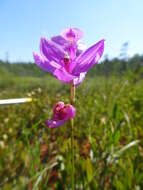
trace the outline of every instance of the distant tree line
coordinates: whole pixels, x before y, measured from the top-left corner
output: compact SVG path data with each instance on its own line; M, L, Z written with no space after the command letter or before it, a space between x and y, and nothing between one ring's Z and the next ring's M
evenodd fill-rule
M124 59L115 58L111 60L110 61L107 57L102 63L96 65L94 68L95 69L90 70L90 75L92 76L96 74L97 75L103 75L109 77L107 76L113 75L117 75L119 76L124 75L128 73L135 73L135 74L139 73L143 73L143 54L142 56L138 55L136 55L131 58L127 59L128 60Z
M95 75L102 76L100 75L105 76L107 77L111 75L118 75L120 76L128 73L132 73L139 74L142 76L143 76L143 54L142 56L138 55L136 55L131 58L127 59L113 58L115 59L110 60L106 57L102 63L97 64L94 68L90 70L89 75L89 76L93 77ZM0 60L0 75L5 75L22 76L30 76L41 77L46 75L46 73L38 68L34 63L11 63Z

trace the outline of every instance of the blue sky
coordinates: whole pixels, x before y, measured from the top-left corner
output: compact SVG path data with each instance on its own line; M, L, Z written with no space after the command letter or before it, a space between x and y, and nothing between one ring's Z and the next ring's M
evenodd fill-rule
M32 51L38 51L40 37L43 36L51 37L53 35L59 34L64 28L71 27L78 27L84 31L84 36L83 40L88 46L103 38L106 39L104 56L106 53L111 57L119 56L121 45L128 40L129 44L128 52L130 56L136 53L143 54L143 0L74 0L70 1L64 0L0 0L0 59L5 60L8 51L8 57L10 61L32 61Z

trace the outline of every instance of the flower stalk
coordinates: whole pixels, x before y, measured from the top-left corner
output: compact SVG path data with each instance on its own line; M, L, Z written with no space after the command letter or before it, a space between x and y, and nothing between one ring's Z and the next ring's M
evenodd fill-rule
M75 172L74 159L74 120L72 117L71 122L71 157L72 171L71 170L72 175L71 178L72 190L74 190L75 184L74 176ZM70 88L70 93L71 97L70 95L71 101L71 103L74 107L75 99L75 86L73 82L72 81Z

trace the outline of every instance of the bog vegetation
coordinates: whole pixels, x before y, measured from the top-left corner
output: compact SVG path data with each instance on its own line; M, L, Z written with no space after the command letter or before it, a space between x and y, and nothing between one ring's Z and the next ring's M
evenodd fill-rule
M84 82L76 89L76 103L77 113L75 119L75 166L76 170L75 174L76 186L76 190L101 189L107 190L112 189L122 190L143 189L143 93L143 56L137 55L127 61L118 59L110 60L106 59L102 63L97 65L88 73ZM34 64L16 63L11 64L7 62L0 61L0 99L11 98L32 97L34 102L25 104L4 106L0 106L0 189L5 190L25 190L70 189L71 162L70 153L70 123L66 123L63 127L56 129L50 129L45 126L44 122L47 118L51 118L52 111L52 107L57 101L62 100L69 103L69 87L60 83L49 74L45 73L37 68Z

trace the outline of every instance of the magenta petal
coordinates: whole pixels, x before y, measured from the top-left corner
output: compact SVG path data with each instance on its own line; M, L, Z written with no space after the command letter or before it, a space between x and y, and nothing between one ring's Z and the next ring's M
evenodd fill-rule
M63 37L59 35L60 36L53 36L51 39L51 40L60 45L65 47L68 43Z
M64 109L64 111L66 114L64 120L66 120L66 121L70 119L75 117L75 112L76 112L75 108L71 105L67 105Z
M64 58L65 52L63 48L59 45L56 43L52 41L46 40L45 38L41 38L40 43L40 51L42 55L43 55L50 61L52 60L60 64L61 60Z
M80 85L78 84L82 83L85 78L86 72L82 73L80 73L79 77L76 77L73 81L75 86Z
M76 110L75 109L72 105L68 104L64 105L64 103L63 102L59 102L54 106L53 111L53 118L50 120L48 120L44 123L50 128L54 128L62 126L66 121L70 120L70 119L75 117Z
M67 121L63 120L55 121L56 120L48 120L44 123L50 128L56 128L61 126Z
M60 68L62 69L56 69L53 74L54 74L54 77L55 75L57 79L61 81L66 83L70 83L75 77L76 79L76 76L72 75L66 71L64 67Z
M68 28L66 29L62 32L62 35L66 40L71 41L77 42L81 37L82 39L83 33L80 29L76 28Z
M53 108L53 110L54 114L61 109L64 108L65 105L64 102L60 101L57 103L56 104Z
M47 60L41 56L37 55L39 54L33 53L33 55L35 62L39 68L40 68L45 71L52 73L58 68L60 68L59 65L51 61L51 62L48 60Z
M104 49L104 40L102 40L100 41L94 45L89 48L78 56L75 60L76 64L75 68L74 68L72 73L74 74L78 74L82 72L87 72L92 66L96 64L101 57L103 53Z
M66 52L69 54L71 60L73 60L74 59L76 55L77 47L74 43L71 43L63 38L62 36L55 36L50 39L59 45L62 46L62 47L65 51Z

